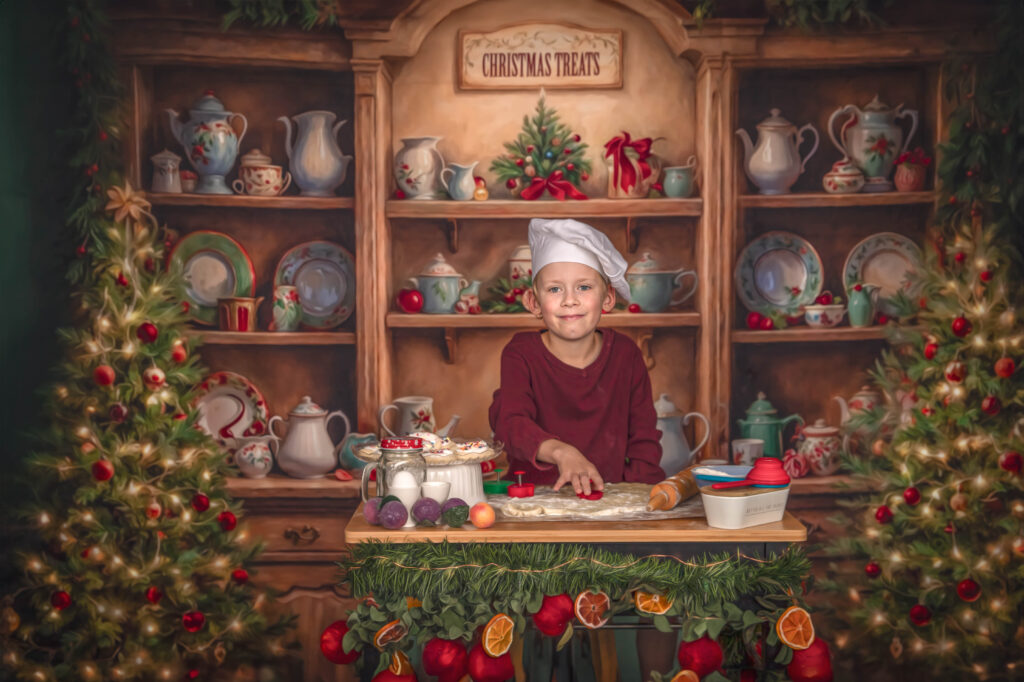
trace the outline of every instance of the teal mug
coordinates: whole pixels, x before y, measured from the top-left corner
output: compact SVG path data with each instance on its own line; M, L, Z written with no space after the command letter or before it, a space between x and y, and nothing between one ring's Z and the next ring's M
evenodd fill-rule
M692 296L696 290L698 282L696 272L692 270L676 270L657 272L636 272L627 274L626 279L630 286L631 302L639 305L642 312L648 312L652 313L665 311L670 305L678 305L684 302ZM682 287L683 279L689 276L693 278L693 284L689 289L684 291Z
M696 157L692 154L688 159L686 165L668 167L664 169L663 189L666 196L672 198L687 198L693 194L697 162Z

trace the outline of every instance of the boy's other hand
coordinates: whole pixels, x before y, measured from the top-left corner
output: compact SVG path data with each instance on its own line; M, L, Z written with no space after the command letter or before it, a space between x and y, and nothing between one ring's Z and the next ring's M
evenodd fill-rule
M563 443L552 453L554 461L559 469L559 476L552 488L557 492L564 484L571 484L576 493L591 494L592 490L603 490L603 481L596 467L576 448L568 444Z

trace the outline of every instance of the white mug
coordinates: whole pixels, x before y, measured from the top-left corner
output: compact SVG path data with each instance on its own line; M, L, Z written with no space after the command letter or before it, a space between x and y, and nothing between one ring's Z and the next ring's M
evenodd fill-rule
M422 497L432 499L443 505L448 498L451 484L449 481L438 481L426 481L421 484Z
M732 440L733 460L735 464L744 465L753 465L755 460L763 456L764 446L764 442L762 439L750 438L743 438Z

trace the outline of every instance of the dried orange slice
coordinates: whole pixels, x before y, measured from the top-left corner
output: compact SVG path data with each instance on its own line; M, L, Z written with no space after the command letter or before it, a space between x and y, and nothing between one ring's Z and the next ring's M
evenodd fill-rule
M574 603L575 616L586 628L595 629L603 627L610 618L606 615L610 608L610 597L602 591L594 592L586 590L578 595Z
M414 673L414 669L408 657L401 651L395 651L392 657L388 670L396 676L406 676Z
M791 606L781 615L776 624L776 631L781 641L794 650L804 650L811 646L815 639L814 627L809 613L804 609L798 606Z
M488 655L495 658L504 655L511 648L514 636L514 621L504 613L499 613L490 619L484 628L481 640L482 647Z
M375 633L373 643L377 649L382 650L388 645L401 640L405 637L408 631L407 627L398 620L395 620L383 626Z
M694 670L682 670L671 678L670 682L700 682L700 678Z
M408 609L422 607L422 602L418 599L414 597L407 597L406 600Z
M662 595L638 590L634 594L634 602L637 609L642 613L653 614L657 615L666 613L672 607L672 601Z

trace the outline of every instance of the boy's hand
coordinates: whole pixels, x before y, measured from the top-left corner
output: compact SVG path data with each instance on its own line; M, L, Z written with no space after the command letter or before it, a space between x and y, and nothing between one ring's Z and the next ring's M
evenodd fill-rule
M556 492L565 484L571 484L577 494L581 492L587 495L591 494L592 490L603 490L603 480L595 466L575 447L563 442L551 440L542 444L538 459L549 461L557 465L559 470L559 476L553 487Z

